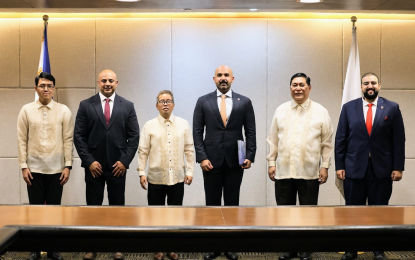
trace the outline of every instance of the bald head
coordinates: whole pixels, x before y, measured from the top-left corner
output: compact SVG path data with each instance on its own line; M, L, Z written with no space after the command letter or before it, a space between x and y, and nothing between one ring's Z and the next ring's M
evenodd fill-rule
M228 92L229 91L234 80L233 72L232 69L225 65L221 65L215 70L215 74L213 78L218 90L222 93L224 94Z
M98 77L99 79L105 75L111 75L116 79L117 76L116 75L112 70L107 69L102 71L101 71Z
M111 70L106 69L108 70L104 70L99 74L97 83L100 89L100 91L104 96L109 97L113 95L118 85L118 82L116 74Z

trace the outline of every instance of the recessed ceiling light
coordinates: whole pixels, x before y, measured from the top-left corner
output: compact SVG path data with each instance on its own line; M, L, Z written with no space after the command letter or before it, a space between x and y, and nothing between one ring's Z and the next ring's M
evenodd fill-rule
M319 3L324 1L322 0L297 0L297 2L306 3Z
M138 2L142 0L118 0L116 1L123 2Z
M252 11L257 11L259 9L254 8L252 8L248 10Z

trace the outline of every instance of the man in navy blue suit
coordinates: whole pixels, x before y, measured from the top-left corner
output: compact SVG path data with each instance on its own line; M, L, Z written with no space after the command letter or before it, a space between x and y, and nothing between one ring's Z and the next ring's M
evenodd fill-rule
M253 107L250 99L232 91L231 86L234 80L233 73L229 67L222 65L217 68L213 79L218 89L213 92L199 98L195 107L193 119L193 133L196 156L196 160L200 165L203 171L205 194L207 206L221 206L222 190L223 192L225 206L238 206L240 190L244 169L248 169L254 161L256 150L256 140L255 117ZM243 140L242 128L244 129L246 141L246 157L242 165L239 164L238 155L238 147L237 140ZM219 251L204 254L204 260L214 259L220 255ZM225 254L228 259L238 259L237 253L227 252Z
M369 205L387 205L391 196L393 181L401 181L405 160L405 136L403 120L398 104L378 96L381 87L378 76L373 73L367 73L362 76L361 87L363 97L350 101L343 106L339 120L335 142L335 153L336 173L338 178L344 180L344 188L346 205L366 205L366 199ZM343 255L342 260L354 259L357 257L357 252L347 252ZM375 259L386 259L383 251L374 251Z

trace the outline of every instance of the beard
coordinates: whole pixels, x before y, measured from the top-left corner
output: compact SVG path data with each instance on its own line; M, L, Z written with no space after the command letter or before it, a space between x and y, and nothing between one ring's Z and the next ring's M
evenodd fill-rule
M219 90L223 93L224 90L225 92L225 93L230 90L231 84L229 82L225 81L221 81L216 85ZM224 83L227 85L222 85L222 83Z
M377 97L379 92L373 89L369 89L369 90L373 90L374 93L373 94L369 94L368 92L368 88L363 94L365 98L371 100L376 98Z

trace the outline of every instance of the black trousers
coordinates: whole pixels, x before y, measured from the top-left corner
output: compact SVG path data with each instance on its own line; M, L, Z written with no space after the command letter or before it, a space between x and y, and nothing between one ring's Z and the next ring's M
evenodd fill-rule
M32 205L44 205L46 202L46 205L60 205L62 196L63 188L60 184L61 180L60 179L61 173L51 174L47 174L37 173L31 172L33 179L30 180L32 185L30 187L27 185L28 196L29 198L29 203Z
M320 185L318 179L307 180L303 179L281 179L279 180L275 180L275 194L277 205L296 205L297 194L298 192L298 196L300 205L317 205L318 202L319 186Z
M242 182L243 174L243 168L229 168L225 160L220 168L214 168L210 171L203 171L204 183L206 206L221 206L222 192L223 190L224 206L239 206L239 202L240 188Z
M183 205L184 187L184 181L171 186L167 185L161 185L148 183L148 192L147 197L148 201L148 205L155 205L164 206L166 202L166 195L167 197L167 205Z
M94 178L89 170L90 169L85 168L86 195L86 199L87 205L102 205L104 196L104 192L105 184L107 184L107 188L109 205L125 205L125 186L127 170L124 175L125 176L115 177L110 168L104 167L102 175Z
M373 169L372 161L370 158L368 164L366 171L364 179L351 179L346 177L344 181L344 189L345 195L346 205L366 205L366 199L369 205L388 205L392 192L393 182L390 177L386 179L380 179L375 176Z

